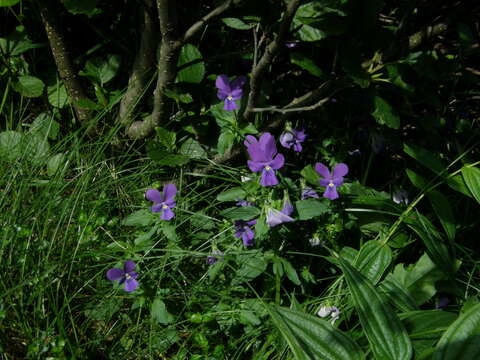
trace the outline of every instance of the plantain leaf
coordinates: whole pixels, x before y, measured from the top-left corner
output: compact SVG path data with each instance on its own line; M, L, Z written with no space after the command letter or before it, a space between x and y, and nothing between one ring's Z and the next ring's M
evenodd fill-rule
M424 244L428 255L434 263L438 265L441 270L446 274L454 274L456 270L455 267L455 258L451 255L447 246L441 235L432 223L424 216L417 211L416 217L409 217L405 221L412 230L420 237Z
M458 317L448 328L441 338L437 345L433 358L435 360L441 360L480 359L480 304L477 304Z
M463 178L468 188L473 196L477 201L480 205L480 169L475 167L470 167L464 166L461 170Z
M450 204L446 197L438 191L430 191L427 195L436 214L440 221L449 241L452 243L454 241L456 232L455 221L452 209L451 210Z
M385 245L382 246L378 241L370 240L362 246L358 255L354 263L354 266L375 285L381 278L383 274L392 261L392 254L390 248Z
M277 306L270 306L267 308L275 325L284 337L297 360L357 360L364 359L364 354L358 345L347 335L334 327L328 322L311 315L299 311Z
M389 306L384 296L380 294L370 281L347 262L340 258L339 264L344 274L356 309L364 332L371 346L375 358L385 360L410 360L412 356L412 346L406 330L398 317Z

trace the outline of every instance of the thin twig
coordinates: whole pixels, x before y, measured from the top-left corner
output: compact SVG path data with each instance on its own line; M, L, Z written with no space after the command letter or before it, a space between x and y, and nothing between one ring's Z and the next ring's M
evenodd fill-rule
M252 110L255 106L257 102L262 79L264 73L271 64L275 56L278 52L285 40L294 16L300 4L300 0L291 0L287 7L282 20L277 37L266 47L265 52L251 72L250 83L250 90L247 102L247 105L243 115L244 119L248 120L253 114Z
M328 102L331 98L327 97L328 98L324 98L316 103L312 105L302 107L290 108L279 108L274 106L261 108L254 108L250 110L253 112L275 112L279 113L284 114L291 112L295 112L310 111L316 109L321 106Z

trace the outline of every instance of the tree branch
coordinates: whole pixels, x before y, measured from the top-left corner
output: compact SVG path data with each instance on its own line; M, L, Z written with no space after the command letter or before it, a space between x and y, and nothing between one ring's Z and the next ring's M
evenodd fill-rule
M157 33L157 23L151 11L153 7L153 0L145 0L143 12L143 22L141 34L140 46L137 52L129 79L127 89L121 100L119 112L117 117L117 121L124 125L130 124L132 117L132 113L148 83L148 75L150 70L154 65L155 53L157 46L156 38Z
M72 100L72 105L79 120L83 122L90 118L88 110L82 108L78 105L79 100L87 98L86 94L71 60L67 47L64 36L61 30L56 17L55 9L50 6L48 0L39 0L40 12L41 17L49 42L50 46L57 69L64 84L68 95Z
M170 0L157 0L157 8L160 24L160 31L162 35L162 40L160 46L160 57L158 65L158 71L157 82L154 94L154 103L152 113L147 120L134 122L130 127L127 132L130 137L138 139L148 136L154 129L158 125L168 120L168 114L167 105L172 101L165 94L165 89L173 83L178 71L177 67L178 57L182 46L203 27L204 24L222 13L231 7L234 2L233 0L227 0L201 19L193 24L183 35L177 35L178 30L174 12L175 8Z
M282 45L284 43L294 16L300 4L300 0L291 0L287 7L277 36L266 48L265 52L251 72L250 83L250 90L246 108L243 115L245 120L249 120L253 114L253 110L258 100L259 92L263 75Z
M209 21L214 18L220 15L224 12L228 10L233 4L233 0L227 0L209 13L193 24L184 34L181 40L183 44L188 41L192 37Z

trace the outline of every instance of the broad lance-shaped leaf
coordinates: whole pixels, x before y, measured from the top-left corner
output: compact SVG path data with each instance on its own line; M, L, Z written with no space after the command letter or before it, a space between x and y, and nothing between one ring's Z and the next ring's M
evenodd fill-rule
M471 193L480 205L480 169L475 167L468 167L464 166L461 170L463 178L467 186Z
M354 266L375 285L380 280L385 270L390 264L392 257L391 250L387 245L383 245L378 242L373 240L365 243L361 248L355 260Z
M441 235L432 223L424 216L417 211L416 216L405 219L405 221L408 225L422 240L426 248L426 252L433 262L435 262L445 274L455 274L455 259L451 254Z
M454 322L457 317L455 313L439 310L419 310L399 314L399 318L401 319L409 334L415 353L415 359L425 359L424 355L429 352L431 356L432 347L442 335L447 327Z
M433 357L434 360L473 360L480 359L480 304L477 304L469 309L458 317L458 319L451 324L441 338L436 347L436 350Z
M278 306L270 306L267 308L275 325L284 337L297 360L356 360L364 359L364 354L358 345L347 335L334 327L328 322L303 312Z
M451 244L454 241L456 232L455 221L452 209L448 200L443 194L437 191L430 191L427 195L436 214L440 221Z
M381 295L371 282L347 262L340 258L339 264L344 274L356 309L364 332L371 346L375 358L381 360L410 360L412 356L412 346L406 330L398 317L389 306L385 297Z

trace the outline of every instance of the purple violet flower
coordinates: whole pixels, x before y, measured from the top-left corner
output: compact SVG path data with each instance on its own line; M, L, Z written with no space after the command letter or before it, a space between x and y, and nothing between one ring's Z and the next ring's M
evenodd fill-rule
M319 198L319 196L313 189L309 187L305 187L302 191L301 196L301 200L304 200L310 198Z
M320 180L320 185L327 187L322 196L331 200L337 199L339 196L335 188L343 184L344 180L343 176L345 176L348 172L348 167L345 163L340 163L335 166L331 174L329 170L324 164L320 163L316 163L315 170L324 178Z
M288 41L283 44L288 48L293 48L297 46L298 45L298 41Z
M238 206L243 207L254 206L254 203L250 202L246 200L240 200L235 204Z
M236 232L235 232L234 236L237 238L241 238L243 242L244 246L251 246L255 245L253 240L255 234L254 231L250 228L256 224L256 220L252 220L248 221L239 220L234 222Z
M177 204L174 198L177 192L177 187L173 184L168 184L164 186L162 193L155 189L151 189L147 190L145 194L145 198L150 201L154 202L154 204L151 208L151 211L156 213L161 212L160 218L163 220L171 220L175 215L171 209Z
M119 285L125 284L124 290L128 292L132 292L138 288L139 284L137 280L135 280L139 275L133 271L135 269L136 265L133 261L129 260L124 263L124 270L117 268L112 268L107 271L106 276L109 280L114 281L119 280Z
M294 151L296 152L300 152L302 151L302 147L301 142L302 144L307 136L307 135L303 129L294 129L290 131L288 131L288 130L282 133L280 137L280 142L282 146L289 149L293 146Z
M207 258L206 262L208 265L212 265L216 263L216 262L220 260L221 261L224 254L222 251L218 250L213 250L212 253L212 255L207 256Z
M277 152L277 150L274 137L269 133L264 133L258 141L253 135L248 135L244 143L250 156L251 160L248 160L248 166L252 172L262 172L260 183L263 186L273 186L279 183L274 171L283 167L285 159L283 155Z
M281 211L270 207L267 211L266 222L269 227L274 227L283 223L289 222L293 222L295 220L289 216L293 213L294 208L290 201L286 200Z
M223 109L227 111L231 111L238 108L238 106L235 101L241 99L243 92L242 88L246 82L246 77L242 76L237 77L236 79L230 82L227 75L219 75L216 79L216 86L218 90L217 95L219 99L224 101L224 105Z

